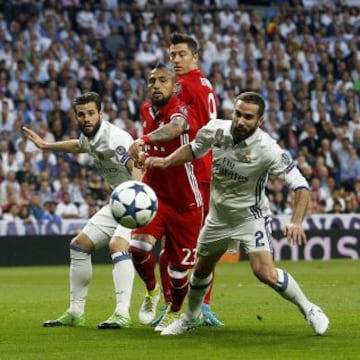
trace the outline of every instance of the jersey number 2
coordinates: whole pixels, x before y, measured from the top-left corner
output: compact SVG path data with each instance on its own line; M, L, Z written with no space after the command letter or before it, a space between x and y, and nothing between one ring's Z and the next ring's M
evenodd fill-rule
M264 235L262 231L257 231L255 234L255 241L256 247L260 247L264 246L264 242L262 241L264 237Z

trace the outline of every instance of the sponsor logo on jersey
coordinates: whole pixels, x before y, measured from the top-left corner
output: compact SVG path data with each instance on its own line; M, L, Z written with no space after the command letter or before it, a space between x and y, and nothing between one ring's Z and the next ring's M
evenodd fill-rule
M248 181L248 177L245 176L239 173L235 170L235 163L228 159L224 158L221 160L219 160L215 162L213 166L215 171L222 176L235 181L243 183Z

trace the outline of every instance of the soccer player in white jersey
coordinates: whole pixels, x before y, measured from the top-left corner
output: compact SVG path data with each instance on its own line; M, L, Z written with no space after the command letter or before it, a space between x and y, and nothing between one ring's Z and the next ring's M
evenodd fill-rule
M201 309L202 300L211 282L212 273L218 261L226 251L241 243L248 254L253 273L262 282L270 286L284 298L296 304L317 335L322 335L328 330L329 320L322 310L305 296L295 279L287 271L275 267L272 256L271 217L268 199L264 193L269 174L284 179L288 187L294 191L294 207L290 223L285 226L284 232L290 244L299 245L306 243L306 236L302 226L309 202L309 185L292 160L269 135L259 128L262 123L265 105L261 96L254 92L245 92L236 97L232 120L212 120L199 131L196 137L190 144L182 146L165 158L149 157L145 163L145 167L157 167L164 168L184 163L205 155L209 150L213 152L210 210L204 226L199 236L197 250L198 258L190 282L187 311L177 320L163 330L161 335L177 335L203 325Z
M60 317L54 320L48 320L43 323L43 327L70 326L85 326L85 307L88 290L92 275L91 253L108 244L114 266L112 273L116 296L116 309L109 319L99 324L98 329L128 328L132 325L129 313L130 303L135 272L129 251L130 230L120 226L113 217L109 205L104 205L88 222L79 234L72 239L70 245L70 306ZM73 102L73 110L81 132L80 138L50 143L45 141L33 131L25 127L23 129L24 134L41 150L75 153L88 153L92 157L99 172L112 188L127 180L140 178L140 171L135 168L128 154L128 149L133 141L130 134L104 120L101 108L101 99L98 93L92 92L87 92L76 98Z

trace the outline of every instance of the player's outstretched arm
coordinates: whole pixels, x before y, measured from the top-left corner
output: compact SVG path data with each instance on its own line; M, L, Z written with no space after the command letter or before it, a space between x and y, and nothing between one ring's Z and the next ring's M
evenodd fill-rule
M191 148L189 144L185 144L166 157L163 158L159 157L148 157L145 161L145 169L153 167L166 168L170 166L175 166L180 165L193 160L194 158Z
M286 224L284 231L284 235L286 235L290 244L297 245L305 244L307 240L306 235L302 226L308 207L309 202L310 198L309 190L305 188L301 188L296 190L295 191L295 198L293 210L293 213L290 224Z
M79 141L76 139L50 143L45 141L36 133L32 130L26 127L22 127L23 134L31 141L41 150L54 151L62 152L75 153L82 152L79 145Z
M178 137L188 129L188 124L185 118L180 116L176 116L167 124L149 133L134 141L134 143L130 146L129 150L129 154L132 159L137 167L142 167L144 162L147 155L144 151L146 144L150 144L154 142L165 142L169 141Z
M129 148L128 152L131 159L136 163L136 162L140 162L141 155L143 152L145 144L144 140L141 137L133 142Z

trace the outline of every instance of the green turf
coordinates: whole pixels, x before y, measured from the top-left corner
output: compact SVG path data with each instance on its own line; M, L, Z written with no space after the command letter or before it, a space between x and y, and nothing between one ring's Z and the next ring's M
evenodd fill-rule
M96 324L109 316L113 310L114 300L110 265L95 265L93 281L90 288L86 314L87 326L83 328L42 328L42 321L59 316L68 307L68 270L67 266L41 267L18 267L0 268L0 360L45 359L117 359L121 360L134 359L185 359L189 360L202 359L262 359L303 359L307 360L324 359L360 359L360 314L359 261L349 260L334 260L330 261L294 262L284 262L277 264L289 271L299 282L310 299L319 304L327 313L331 322L330 331L323 337L315 335L294 306L281 298L272 290L258 282L250 272L249 264L245 261L238 264L220 264L217 269L212 305L219 317L227 326L219 328L203 328L185 335L174 337L164 337L154 332L152 328L137 324L137 311L141 303L144 290L137 277L133 297L132 316L135 327L123 330L96 330Z

